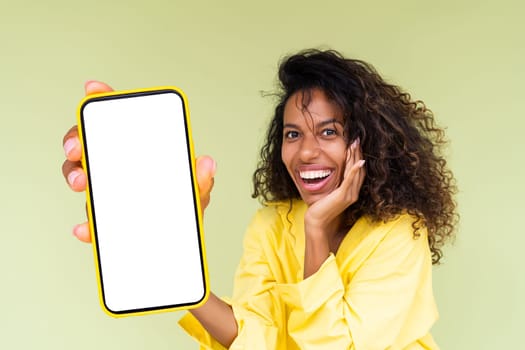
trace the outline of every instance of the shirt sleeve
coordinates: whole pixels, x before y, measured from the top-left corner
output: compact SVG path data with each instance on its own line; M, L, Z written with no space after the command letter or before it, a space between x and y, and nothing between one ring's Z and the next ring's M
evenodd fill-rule
M225 350L227 349L217 341L209 334L195 317L190 313L186 313L179 321L179 325L192 337L199 342L200 346L200 350Z
M405 217L390 224L366 257L358 266L349 268L347 259L338 260L332 253L316 273L296 283L277 283L276 280L294 280L276 276L275 260L268 256L272 237L268 232L277 233L284 229L277 223L268 224L269 219L257 214L245 237L243 255L236 274L232 306L238 326L238 335L229 349L269 350L297 348L305 350L340 349L360 350L407 349L438 349L428 331L437 318L431 283L431 260L426 233L414 240L411 217ZM201 343L201 349L224 349L200 325L197 320L187 324L190 315L181 321L181 325ZM292 258L288 257L279 260L288 263L293 263ZM279 251L273 253L281 256L287 253Z
M257 212L247 230L244 240L244 250L236 273L234 285L234 293L231 304L238 327L238 334L229 349L238 350L267 350L286 349L280 321L278 317L281 313L278 298L274 291L275 279L270 270L269 264L265 256L263 246L269 243L263 240L262 235L267 234L266 230L274 224L273 216ZM183 329L200 343L201 349L218 350L226 349L214 339L191 314L187 314L179 322Z
M248 227L243 244L243 253L235 275L233 299L232 307L238 324L238 335L229 349L241 350L248 349L261 350L286 349L283 325L284 315L278 295L275 290L276 279L267 253L271 246L272 233L282 232L282 228L274 213L269 210L258 211Z
M289 310L289 315L287 323L288 333L300 349L348 349L352 342L348 326L344 316L345 312L344 297L344 287L337 266L334 255L331 254L318 271L299 283L291 284L276 284L276 289Z
M354 349L358 350L409 349L438 349L428 333L437 316L431 285L431 259L426 234L414 239L410 220L400 219L385 235L370 255L346 282L334 256L330 255L317 272L299 283L276 285L276 289L289 310L287 325L289 335L300 349Z

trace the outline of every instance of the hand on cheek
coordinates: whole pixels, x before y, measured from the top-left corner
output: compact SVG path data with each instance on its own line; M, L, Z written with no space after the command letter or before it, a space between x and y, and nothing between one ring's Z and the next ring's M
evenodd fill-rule
M359 143L359 139L356 139L347 150L346 162L342 180L340 186L333 191L310 206L305 215L305 224L319 230L323 231L328 226L347 208L358 200L359 192L364 181L365 173L364 166L365 162L362 158L362 152Z

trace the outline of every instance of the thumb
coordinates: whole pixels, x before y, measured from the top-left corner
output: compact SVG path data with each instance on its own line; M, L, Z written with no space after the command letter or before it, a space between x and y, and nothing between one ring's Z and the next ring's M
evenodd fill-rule
M210 198L210 194L213 187L214 181L214 177L216 170L216 162L211 157L207 156L201 156L196 159L196 174L201 202L203 209L206 207L209 202Z
M199 185L199 189L201 192L201 194L205 194L211 191L211 187L213 183L213 178L215 174L216 168L216 162L211 157L207 156L199 156L196 160L196 170L197 180Z
M113 91L113 89L108 85L102 82L93 80L88 80L90 81L85 82L84 86L86 95L90 95L98 93L109 92Z

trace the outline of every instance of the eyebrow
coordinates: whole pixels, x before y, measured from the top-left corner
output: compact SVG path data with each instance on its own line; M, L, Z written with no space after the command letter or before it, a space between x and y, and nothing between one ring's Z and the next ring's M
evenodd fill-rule
M316 128L323 127L330 124L337 123L344 127L344 124L339 120L335 118L331 118L333 119L325 120L320 122L315 125ZM290 128L299 129L299 126L295 124L291 123L287 123L283 125L283 129L286 128Z

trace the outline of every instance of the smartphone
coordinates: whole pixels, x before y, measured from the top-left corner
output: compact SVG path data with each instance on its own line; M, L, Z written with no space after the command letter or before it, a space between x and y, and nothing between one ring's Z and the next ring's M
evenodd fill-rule
M87 173L87 209L94 252L101 305L108 314L115 317L191 308L204 304L209 292L200 207L187 99L181 90L174 86L106 93L89 96L82 100L78 109L78 128L83 151L83 166Z

